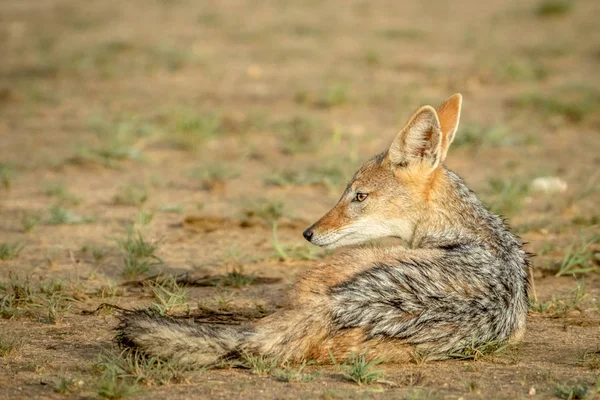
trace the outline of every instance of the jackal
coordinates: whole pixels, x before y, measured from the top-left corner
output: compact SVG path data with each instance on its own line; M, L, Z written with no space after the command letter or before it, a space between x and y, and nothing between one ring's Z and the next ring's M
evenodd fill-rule
M521 339L524 332L528 301L528 256L517 237L508 230L501 218L491 213L457 175L444 167L443 163L458 127L462 101L461 94L455 94L438 107L424 106L416 112L386 150L365 163L353 177L335 207L302 234L314 245L330 248L361 243L383 237L401 238L404 244L384 246L362 245L326 259L302 274L290 293L286 308L248 326L224 326L190 323L152 315L144 311L124 312L117 330L117 340L124 346L190 366L204 366L243 353L269 356L282 361L330 361L330 354L340 360L356 352L391 362L407 362L416 351L427 355L431 359L443 359L475 343Z

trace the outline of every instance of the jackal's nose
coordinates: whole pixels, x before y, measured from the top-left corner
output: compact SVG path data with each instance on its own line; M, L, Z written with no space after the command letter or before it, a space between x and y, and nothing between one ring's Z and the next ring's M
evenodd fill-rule
M307 228L303 233L304 238L308 241L310 242L313 236L313 232L311 228Z

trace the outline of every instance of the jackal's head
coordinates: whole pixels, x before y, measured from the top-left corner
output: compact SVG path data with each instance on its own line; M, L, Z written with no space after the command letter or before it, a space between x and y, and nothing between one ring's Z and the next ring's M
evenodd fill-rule
M353 244L384 237L398 237L410 244L417 223L435 210L435 203L430 200L444 174L441 166L458 127L462 98L461 94L454 94L436 109L431 106L424 106L417 110L394 140L388 149L365 163L354 176L336 206L303 233L306 239L316 245L329 248Z

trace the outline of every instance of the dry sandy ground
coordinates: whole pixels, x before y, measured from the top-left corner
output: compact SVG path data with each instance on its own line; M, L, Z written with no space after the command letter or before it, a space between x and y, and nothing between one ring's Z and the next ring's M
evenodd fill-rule
M458 90L465 96L460 130L447 161L492 208L504 214L537 256L534 260L537 303L532 306L524 343L499 354L476 360L380 366L384 382L361 386L345 380L334 366L307 366L305 382L286 382L245 369L196 370L165 383L145 376L133 398L553 398L586 391L588 398L600 397L600 278L598 274L600 230L600 30L597 26L600 3L594 0L407 2L336 1L227 1L147 0L88 2L65 0L5 0L0 3L0 242L7 259L0 262L0 398L98 398L107 379L97 360L111 351L115 318L109 309L89 314L104 302L126 308L145 307L156 301L150 286L123 285L161 272L166 275L187 273L194 278L238 272L257 278L250 286L189 286L186 301L192 315L203 315L207 308L225 313L251 309L255 314L275 310L296 274L327 254L302 242L301 231L333 205L354 170L373 154L382 151L412 112L423 103L436 104ZM159 245L148 272L127 269L120 245L131 229ZM533 191L532 180L545 176L558 177L568 185L564 192ZM134 378L117 375L112 381L129 385ZM168 313L183 314L187 306L177 305ZM11 254L13 245L25 245L17 255ZM554 276L561 267L569 269L561 277ZM274 241L272 221L280 227ZM21 290L28 280L30 292Z

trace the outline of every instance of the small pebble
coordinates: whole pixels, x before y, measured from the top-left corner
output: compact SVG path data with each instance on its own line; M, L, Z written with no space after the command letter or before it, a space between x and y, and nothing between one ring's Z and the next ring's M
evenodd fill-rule
M533 180L531 184L531 188L533 192L552 193L561 193L566 191L568 186L566 182L559 177L539 177Z
M536 394L536 389L533 387L532 386L529 390L528 394L530 395L528 396L535 396Z

